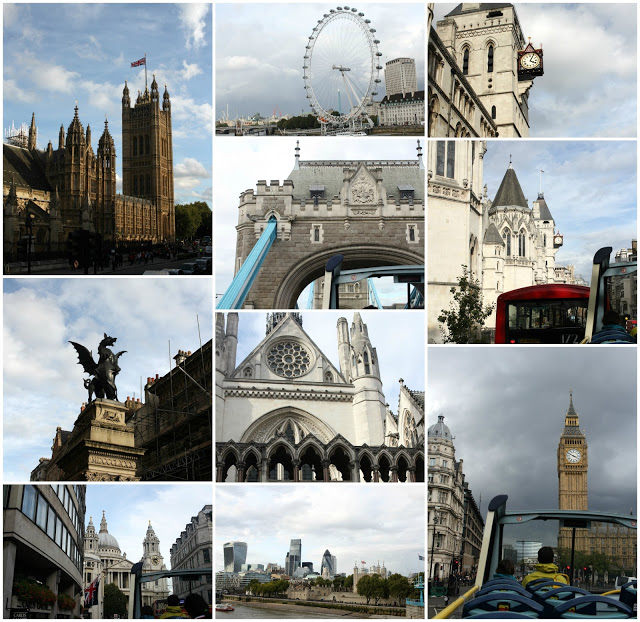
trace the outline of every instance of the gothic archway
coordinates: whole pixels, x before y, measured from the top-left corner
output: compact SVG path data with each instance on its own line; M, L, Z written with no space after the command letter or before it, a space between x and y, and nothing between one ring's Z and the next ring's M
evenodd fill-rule
M285 444L281 443L277 447L270 455L268 460L269 478L270 481L293 481L294 477L293 468L293 457L290 451Z
M327 443L338 435L334 430L316 416L300 409L293 407L282 407L265 414L252 423L245 431L240 439L240 443L261 442L267 442L278 434L282 435L293 434L293 444L301 443L307 436L312 435L323 443Z

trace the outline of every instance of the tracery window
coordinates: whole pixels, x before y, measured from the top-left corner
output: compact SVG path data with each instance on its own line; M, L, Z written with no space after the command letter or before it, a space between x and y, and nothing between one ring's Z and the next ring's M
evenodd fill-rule
M267 358L267 363L270 369L279 376L290 378L299 377L309 372L311 361L310 355L302 345L292 341L276 343L269 351Z

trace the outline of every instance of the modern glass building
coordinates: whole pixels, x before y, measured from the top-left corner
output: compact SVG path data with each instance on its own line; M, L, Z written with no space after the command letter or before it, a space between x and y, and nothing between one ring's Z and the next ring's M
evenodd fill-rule
M336 575L335 560L336 558L329 553L331 552L327 549L324 553L322 560L320 573L322 576L325 566L328 570L328 575L332 578Z
M231 541L223 545L224 559L224 568L225 572L239 572L242 570L242 566L246 564L247 550L247 542Z
M290 549L286 557L285 564L286 572L290 577L294 574L296 569L301 567L301 539L292 539L290 543Z

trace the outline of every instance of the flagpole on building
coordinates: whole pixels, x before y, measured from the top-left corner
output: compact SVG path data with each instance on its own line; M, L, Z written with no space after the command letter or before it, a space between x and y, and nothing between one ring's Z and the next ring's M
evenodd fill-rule
M145 64L144 62L145 68L145 92L147 89L147 70L146 55L146 51L145 54Z

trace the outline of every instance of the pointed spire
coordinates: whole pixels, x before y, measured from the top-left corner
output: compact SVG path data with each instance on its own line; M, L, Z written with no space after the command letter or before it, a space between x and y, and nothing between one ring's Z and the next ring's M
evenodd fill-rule
M295 156L295 161L294 170L299 170L299 159L300 155L299 140L296 141Z
M108 533L108 528L104 509L102 518L100 525L100 533Z
M28 140L28 146L29 150L36 150L36 144L37 130L35 122L35 114L33 111L32 116L31 124L30 126Z
M420 142L420 140L417 140L417 150L418 154L419 166L420 169L424 169L424 163L422 157L422 148Z
M510 164L500 185L493 201L492 208L500 206L506 207L511 206L528 207L526 199L522 190L515 171L510 160Z
M60 128L59 135L59 145L58 149L63 149L65 145L65 133L64 126L62 123Z

